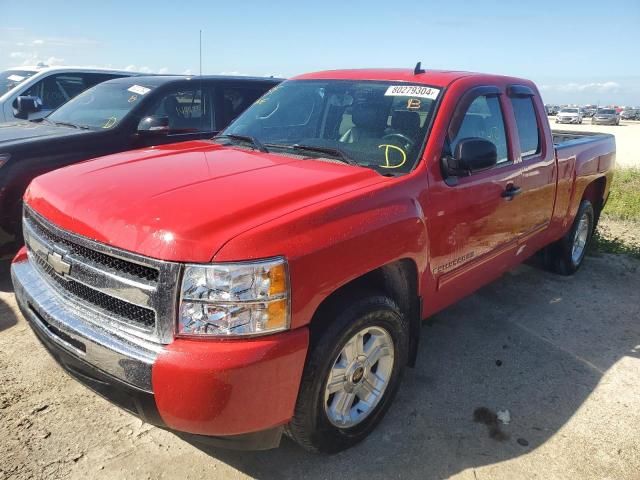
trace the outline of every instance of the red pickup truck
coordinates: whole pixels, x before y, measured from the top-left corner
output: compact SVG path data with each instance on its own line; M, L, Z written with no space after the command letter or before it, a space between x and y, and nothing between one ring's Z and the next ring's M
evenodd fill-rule
M350 447L370 433L390 406L405 368L414 364L422 320L467 295L539 251L549 268L566 275L579 269L612 183L615 152L614 136L583 133L552 134L539 93L532 82L518 78L451 71L427 71L416 69L331 71L302 75L273 88L213 140L173 144L116 154L49 173L34 180L25 195L24 236L26 245L13 261L12 276L19 305L38 338L67 371L100 394L151 423L234 448L268 448L277 446L284 431L306 449L331 453Z

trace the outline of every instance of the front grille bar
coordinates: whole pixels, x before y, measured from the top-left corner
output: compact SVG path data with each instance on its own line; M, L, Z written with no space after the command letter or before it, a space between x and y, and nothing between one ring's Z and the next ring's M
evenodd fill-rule
M52 224L26 206L23 227L25 240L32 262L43 278L56 290L77 306L91 312L87 319L95 323L102 322L117 329L119 334L123 332L159 343L168 343L173 340L178 282L181 269L180 264L152 259L106 245L65 231Z

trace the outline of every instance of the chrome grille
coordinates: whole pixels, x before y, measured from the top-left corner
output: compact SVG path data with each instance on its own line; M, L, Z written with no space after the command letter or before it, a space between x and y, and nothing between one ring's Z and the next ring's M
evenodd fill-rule
M70 254L76 254L87 260L100 265L112 272L131 277L143 279L153 282L157 282L159 273L157 269L131 262L90 249L61 237L55 234L45 227L39 219L29 210L25 210L25 217L35 228L38 233L44 236L54 244L64 246Z
M135 326L141 326L146 329L153 328L155 321L155 314L153 310L137 306L99 292L71 279L67 280L60 277L47 262L43 260L40 256L35 255L31 257L40 270L56 283L59 288L67 291L76 297L89 303L94 306L114 314Z
M117 330L118 334L126 333L160 343L168 343L173 339L178 278L180 273L180 264L152 259L111 247L60 229L29 208L25 208L23 229L26 244L31 261L41 276L74 307L88 312L82 317L109 330Z

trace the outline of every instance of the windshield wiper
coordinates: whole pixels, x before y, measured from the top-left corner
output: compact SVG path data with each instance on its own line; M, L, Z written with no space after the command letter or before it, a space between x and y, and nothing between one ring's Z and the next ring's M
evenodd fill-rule
M213 139L230 138L228 139L243 141L249 143L256 149L264 153L268 153L269 151L259 140L254 137L250 136L231 134L221 134L213 137Z
M57 125L67 126L80 129L90 129L90 127L84 125L80 125L68 122L64 122L54 121L52 122Z
M330 147L315 146L299 144L295 144L290 146L286 145L268 145L271 146L275 146L289 149L296 150L327 154L342 161L347 164L355 166L360 166L357 162L350 158L346 153L339 149Z

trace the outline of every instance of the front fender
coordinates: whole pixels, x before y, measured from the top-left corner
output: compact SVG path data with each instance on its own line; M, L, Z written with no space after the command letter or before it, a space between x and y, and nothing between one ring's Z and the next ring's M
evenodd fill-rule
M222 247L214 257L214 261L235 261L283 255L289 262L292 291L292 329L308 324L321 302L343 285L377 268L401 259L409 259L415 262L418 272L424 271L427 262L426 255L428 238L423 214L416 195L411 194L410 182L400 182L399 184L378 186L372 191L357 191L304 208L254 228L236 237Z

